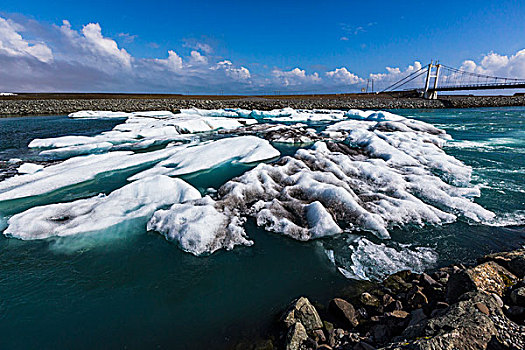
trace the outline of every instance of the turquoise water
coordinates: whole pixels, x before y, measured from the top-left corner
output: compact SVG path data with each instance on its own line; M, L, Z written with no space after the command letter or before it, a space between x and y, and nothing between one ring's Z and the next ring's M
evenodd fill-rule
M339 257L351 254L345 237L303 243L265 232L248 221L246 230L255 243L252 247L238 247L229 252L220 251L208 257L196 257L181 251L158 234L145 232L141 227L130 227L125 234L104 244L83 245L81 249L63 249L67 241L21 241L0 236L0 349L51 348L55 349L130 348L222 349L235 345L239 339L254 339L262 335L285 305L294 298L302 294L323 302L343 289L356 286L357 282L345 279L325 255L326 246L334 249ZM386 245L400 244L433 248L438 254L437 266L455 262L470 262L480 255L491 251L517 248L525 243L525 108L498 108L458 110L398 110L394 113L411 116L445 129L456 140L447 145L446 152L473 167L473 182L482 186L482 196L475 201L498 214L493 225L459 222L438 227L408 227L392 230L392 241ZM0 161L15 158L35 159L36 155L26 147L31 139L66 135L93 135L112 128L118 122L98 120L72 120L62 116L0 119ZM187 181L202 190L215 187L249 168L244 166L235 166L187 177ZM73 190L82 196L111 191L124 183L126 176L122 174Z

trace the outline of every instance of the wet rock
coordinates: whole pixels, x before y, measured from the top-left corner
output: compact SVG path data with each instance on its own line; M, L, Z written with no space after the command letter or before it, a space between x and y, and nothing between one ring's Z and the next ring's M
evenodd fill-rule
M481 262L493 261L509 270L512 273L518 277L521 278L525 277L525 249L519 249L519 250L508 252L503 252L492 254L487 255L478 260Z
M326 337L323 331L324 330L319 329L317 330L312 331L313 338L318 342L326 342Z
M510 296L511 300L514 304L515 305L525 307L525 287L521 287L516 289L515 289L511 292Z
M469 269L459 271L451 275L447 284L447 298L452 301L457 300L463 293L470 291L481 291L489 293L494 293L500 296L502 296L505 290L516 282L517 278L506 269L492 261L490 261Z
M344 325L347 327L356 327L359 323L357 317L356 311L352 304L342 299L338 298L335 298L330 301L329 306L329 310L332 315Z
M286 350L300 350L302 345L308 338L305 327L299 322L295 322L289 329L287 335L285 347Z
M291 327L294 323L300 322L304 327L307 331L311 331L323 328L323 323L317 311L307 298L301 297L292 303L288 310L284 313L283 321L287 328Z

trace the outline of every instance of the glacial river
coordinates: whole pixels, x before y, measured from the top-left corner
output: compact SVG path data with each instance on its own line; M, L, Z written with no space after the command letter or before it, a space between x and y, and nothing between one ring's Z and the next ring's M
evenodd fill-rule
M179 248L180 242L170 241L154 230L147 231L144 225L130 224L105 236L104 232L82 238L43 239L0 237L0 349L91 349L95 348L224 349L244 339L253 340L262 335L287 303L301 294L322 302L345 290L358 286L357 278L374 279L407 267L418 271L457 262L470 263L484 253L519 248L525 243L525 107L452 110L397 110L392 113L425 122L445 131L453 138L443 146L443 151L473 169L469 187L479 188L481 195L471 200L496 216L489 219L471 220L460 215L451 223L421 225L410 221L388 226L389 240L362 230L344 229L344 233L303 242L258 226L251 216L242 226L253 245L238 244L231 250L220 249L211 254L197 256ZM0 119L0 158L6 170L9 164L42 160L41 149L27 148L32 140L74 135L94 137L123 123L116 119L72 119L65 116L31 116ZM254 164L231 164L227 163L206 171L179 176L204 194L253 168ZM51 203L72 201L115 191L131 176L128 171L91 180L71 196L68 191L47 199ZM7 220L13 215L33 207L47 204L41 195L24 203L4 201L0 206L0 232L7 230ZM298 147L271 142L282 155L293 155ZM318 133L327 125L321 122L314 125Z

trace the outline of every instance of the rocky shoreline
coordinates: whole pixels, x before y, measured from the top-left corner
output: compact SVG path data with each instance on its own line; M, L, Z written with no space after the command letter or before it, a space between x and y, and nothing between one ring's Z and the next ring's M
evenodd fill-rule
M134 111L162 110L175 111L179 109L196 107L206 109L235 108L267 110L288 107L299 109L397 109L406 108L410 109L447 108L497 107L508 106L525 106L525 96L443 96L436 100L428 100L420 98L398 98L381 96L361 98L331 95L325 96L316 96L258 97L230 98L226 97L216 98L98 98L87 99L73 98L26 99L21 96L14 98L0 98L0 116L38 115L47 114L66 114L83 110L104 110L129 112Z
M276 323L273 339L253 347L257 349L316 350L344 349L361 350L384 349L495 349L525 349L525 249L515 251L491 254L478 259L478 263L472 266L456 265L441 268L431 273L419 274L403 271L391 275L380 283L369 283L355 295L336 296L326 305L321 305L302 297L294 300Z

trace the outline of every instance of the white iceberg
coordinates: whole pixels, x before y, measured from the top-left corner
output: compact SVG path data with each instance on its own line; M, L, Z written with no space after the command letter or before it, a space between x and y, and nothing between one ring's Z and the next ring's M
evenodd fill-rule
M170 178L165 176L156 176L129 184L109 194L65 203L54 204L36 207L15 215L8 220L8 227L3 233L7 236L27 240L42 239L56 236L61 237L81 234L102 232L111 229L116 230L132 220L142 220L144 225L158 208L175 203L201 198L199 191L182 180Z
M70 186L82 183L94 179L101 174L120 171L137 167L152 165L162 160L167 158L177 151L177 147L169 147L162 150L151 152L134 154L133 152L119 151L71 158L61 163L49 166L35 173L12 177L0 182L0 201L3 201L35 196L49 193Z
M176 176L207 170L228 162L247 163L251 163L274 158L281 154L267 141L253 136L241 136L237 137L228 138L196 144L177 146L177 152L165 160L160 162L154 167L132 176L129 180L134 180L157 174Z
M28 163L24 163L18 167L17 170L19 174L33 174L43 169L45 167L44 166L40 164Z
M232 250L236 245L245 245L249 246L254 243L247 238L246 234L242 226L244 222L240 217L230 214L225 214L215 206L215 202L208 196L201 199L179 204L174 204L169 210L157 210L147 225L148 230L154 230L159 232L165 236L167 240L174 241L185 251L197 255L210 254L220 249Z

